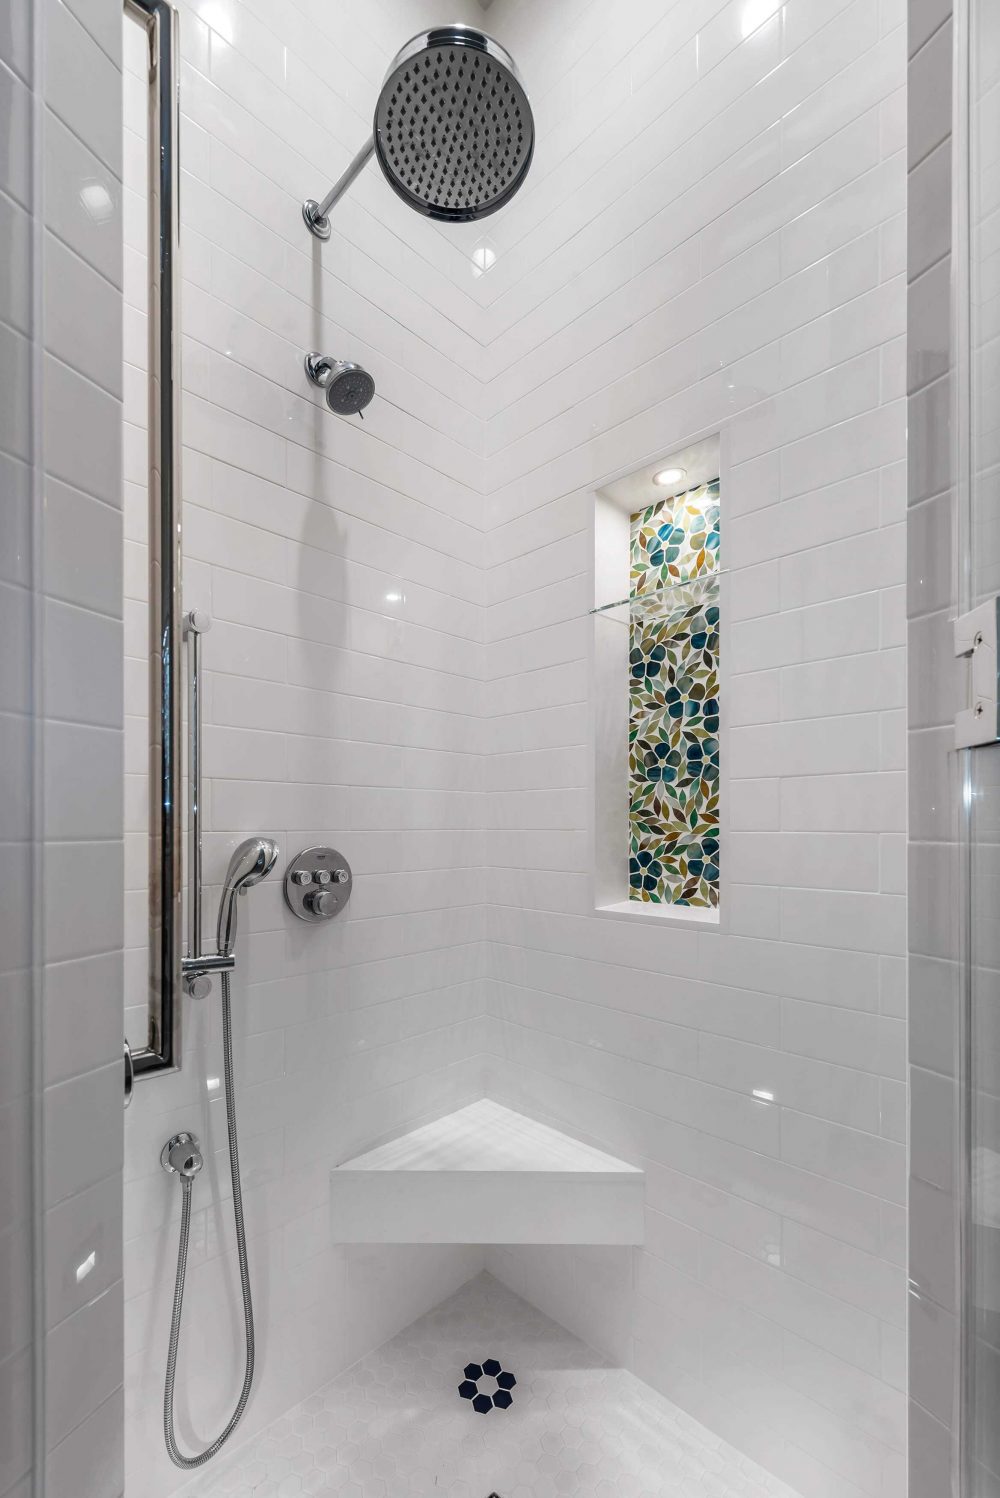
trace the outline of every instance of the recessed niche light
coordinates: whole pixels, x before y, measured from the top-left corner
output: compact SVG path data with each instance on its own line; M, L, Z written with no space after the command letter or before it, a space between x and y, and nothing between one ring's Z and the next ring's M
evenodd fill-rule
M653 483L659 487L669 487L682 481L686 476L686 470L678 467L670 467L659 471L653 475Z

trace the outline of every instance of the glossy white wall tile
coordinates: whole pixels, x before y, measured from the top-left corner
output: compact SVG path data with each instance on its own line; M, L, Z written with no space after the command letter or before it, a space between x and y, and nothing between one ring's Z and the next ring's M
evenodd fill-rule
M482 687L483 614L481 353L486 324L469 258L447 234L403 209L373 167L338 209L332 240L322 247L302 225L301 199L324 193L362 142L385 67L433 6L365 7L347 20L314 3L180 5L184 383L184 605L209 612L205 743L206 911L237 839L267 830L281 845L278 875L242 904L241 966L236 981L236 1063L244 1185L258 1331L258 1383L239 1434L248 1435L404 1326L482 1267L482 1250L339 1247L327 1200L329 1167L388 1134L482 1096L485 996L482 982L483 810L478 727ZM230 1315L234 1273L217 1002L186 1006L184 1066L180 1075L140 1085L127 1120L125 1222L127 1454L129 1485L153 1497L183 1483L163 1450L160 1411L180 1199L157 1163L161 1144L176 1127L194 1127L212 1163L196 1190L191 1266L177 1385L182 1444L197 1446L227 1420L242 1373L240 1329ZM145 744L145 178L141 42L125 30L125 562L128 1029L143 1026ZM356 881L349 912L331 928L303 928L284 907L279 876L299 848L329 840L351 861ZM333 417L303 376L303 354L317 348L367 365L379 387L363 423Z
M3 709L3 867L19 876L3 900L5 924L0 1086L8 1167L3 1185L2 1257L8 1331L0 1350L0 1491L26 1492L26 1468L34 1467L32 1491L68 1494L70 1478L98 1498L122 1494L121 1065L121 730L120 303L121 257L118 39L86 7L16 0L0 21L0 87L8 130L1 186L5 249L0 317L0 358L15 381L4 388L2 541L5 626L0 692Z
M807 1495L902 1495L906 1411L898 1368L906 1280L899 1233L906 1182L902 1127L905 1032L898 985L905 939L900 843L906 815L901 755L904 413L905 19L860 2L603 7L495 0L488 22L524 69L540 121L536 159L526 188L489 229L498 260L477 288L492 321L486 355L487 735L490 812L490 1094L643 1162L651 1178L647 1248L609 1263L599 1292L580 1252L495 1250L491 1267L581 1335L594 1339ZM588 679L593 493L599 483L721 428L730 465L723 497L723 551L734 573L724 649L732 666L722 750L731 776L722 843L734 879L727 930L697 934L592 915Z
M207 878L218 880L234 841L254 830L278 836L284 856L327 837L345 851L358 877L350 915L329 932L295 931L273 882L245 901L236 1062L262 1373L244 1431L259 1427L443 1297L484 1262L464 1249L341 1250L326 1208L329 1163L487 1091L645 1164L650 1186L646 1251L494 1251L497 1272L802 1491L893 1498L902 1492L902 934L899 589L905 579L900 505L904 38L898 8L826 0L606 6L494 0L487 23L518 57L538 112L538 156L523 194L489 225L444 231L405 212L373 169L359 179L323 249L305 235L298 204L333 181L363 139L385 62L434 7L385 1L344 18L312 0L182 5L186 604L208 610ZM124 75L126 136L118 132L118 28L83 4L46 0L47 76L58 97L41 115L49 284L45 289L45 617L47 878L75 916L46 926L45 1059L51 1106L46 1279L56 1373L47 1490L61 1498L87 1463L96 1498L119 1495L117 1251L120 810L110 806L125 716L127 1026L142 1026L143 610L144 208L136 131L145 98L135 59ZM724 428L731 462L723 522L733 579L727 850L735 882L730 929L706 934L593 918L590 893L588 646L593 485L701 431ZM240 1376L215 1004L188 1009L184 1070L140 1089L127 1121L125 1256L129 1487L156 1497L181 1481L163 1455L158 1424L179 1200L156 1157L174 1127L195 1126L211 1157L195 1219L181 1401L192 1442L225 1421ZM380 387L365 426L332 418L303 380L301 356L315 346L367 363ZM25 40L15 15L0 36L0 112L26 121ZM18 371L27 357L23 251L0 303L3 367ZM32 190L26 164L4 158L0 210L23 240ZM119 508L117 333L102 343L125 284L125 510ZM11 632L28 628L16 543L1 549L0 608ZM82 1110L107 1141L101 1171L72 1146ZM24 1389L24 1348L12 1347L0 1372L8 1412ZM24 464L23 411L4 429L4 474ZM0 1492L20 1483L23 1448L1 1440ZM4 683L9 761L26 671ZM82 1345L106 1351L93 1380L74 1379ZM7 973L15 1034L23 1046L24 993ZM87 773L87 797L67 793L67 762ZM73 895L86 869L102 880L91 904ZM472 250L487 240L498 259L475 276Z

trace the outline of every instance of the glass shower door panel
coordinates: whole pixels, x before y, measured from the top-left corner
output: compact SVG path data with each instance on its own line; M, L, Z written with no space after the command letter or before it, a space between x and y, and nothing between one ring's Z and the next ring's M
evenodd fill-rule
M971 989L965 1063L968 1086L968 1230L966 1250L966 1341L965 1438L970 1498L1000 1498L1000 745L967 754L970 867L968 954ZM969 561L966 588L969 607L1000 593L1000 11L995 0L971 0L969 18L969 225L968 421Z
M1000 918L1000 746L972 752L971 856L972 984L969 1059L969 1215L966 1322L969 1400L966 1429L969 1445L969 1483L973 1498L1000 1498L1000 1300Z

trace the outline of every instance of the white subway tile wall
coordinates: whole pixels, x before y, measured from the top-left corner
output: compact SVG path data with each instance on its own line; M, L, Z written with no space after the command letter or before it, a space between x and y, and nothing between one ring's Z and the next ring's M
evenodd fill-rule
M276 834L285 857L311 839L336 839L358 876L350 916L328 932L293 930L274 880L243 904L247 985L238 991L237 1056L261 1375L246 1434L308 1394L482 1268L481 1253L448 1248L338 1249L327 1205L327 1165L389 1133L487 1093L644 1163L650 1182L647 1249L492 1251L494 1272L810 1497L897 1498L904 1486L903 1303L903 707L899 607L904 560L905 5L864 0L629 0L628 6L494 0L487 23L516 52L538 113L538 156L524 194L490 224L443 231L407 213L372 169L354 187L323 250L305 236L298 204L329 185L364 138L383 67L407 34L441 15L423 0L373 0L344 19L316 0L193 0L182 7L186 604L210 611L206 859L212 881L247 831ZM142 194L121 191L119 17L73 0L16 1L0 38L0 91L15 141L31 139L31 19L44 32L39 183L25 151L4 158L0 213L14 248L0 291L0 351L6 390L28 392L31 212L43 213L44 511L32 511L26 405L6 406L0 446L13 538L0 557L4 638L28 643L30 546L43 561L37 678L45 683L42 767L45 1152L46 1495L119 1498L120 1348L125 1335L129 1485L155 1498L181 1481L163 1455L158 1422L179 1198L156 1164L161 1141L180 1124L201 1132L210 1159L196 1216L181 1383L181 1433L197 1445L228 1415L240 1372L215 1003L189 1010L184 1071L139 1090L127 1127L124 1329L118 1252L121 1074L121 589L118 326L123 212L127 286L142 284ZM695 434L723 429L728 449L727 557L733 568L727 829L737 873L725 930L703 934L593 916L590 888L588 629L593 486ZM20 1491L27 1470L28 1325L22 1314L0 1352L0 1492ZM364 427L332 418L303 381L301 355L314 346L367 362L380 386ZM24 957L4 977L4 1106L26 1134L25 1041ZM31 655L4 652L3 757L28 780ZM126 498L143 476L140 305L126 313ZM29 831L7 826L5 924L25 932ZM25 1280L28 1182L5 1182L2 1251ZM124 557L126 649L142 649L142 536L129 531ZM142 920L137 839L128 848L125 932L134 952ZM913 182L932 237L936 149ZM135 67L124 76L127 123L142 117L145 88ZM129 963L128 1028L141 1024L143 974ZM930 462L917 501L943 487ZM125 814L142 818L137 778Z
M962 757L954 753L955 673L951 653L952 619L963 607L956 554L961 543L952 436L952 363L958 332L952 328L952 76L954 55L951 0L911 0L909 82L913 97L924 101L909 123L908 366L910 441L908 538L909 718L909 964L910 1208L908 1333L911 1498L927 1498L950 1485L960 1435L982 1466L969 1477L972 1487L995 1485L996 1454L991 1454L995 1377L990 1376L989 1332L980 1316L969 1360L971 1382L962 1415L952 1406L962 1342L960 1296L985 1304L974 1273L964 1287L957 1284L958 1240L963 1211L959 1157L962 1146L959 1091L963 959L973 963L975 1044L988 1014L978 931L992 932L993 921L975 922L975 945L968 957L960 918L965 909L977 910L976 890L993 840L987 821L974 820L975 869L971 896L964 888ZM969 102L972 161L981 162L976 136L991 106L987 79L996 52L989 7L974 7L976 48L983 69ZM994 589L990 574L996 545L976 510L972 602ZM970 220L986 222L996 197L991 175L971 171ZM971 423L978 437L971 458L974 475L990 467L987 410L976 400ZM982 1093L973 1093L972 1159L989 1156L991 1107L977 1106ZM973 755L974 802L982 800L996 751L982 750ZM990 319L973 309L971 365L977 365L977 343L989 359ZM988 238L972 233L968 255L973 281L988 267ZM992 1087L989 1065L982 1072L986 1089Z
M488 20L523 68L538 118L537 156L525 190L488 228L496 262L476 285L489 333L483 356L487 597L482 749L488 759L489 1094L642 1164L650 1175L645 1249L492 1249L489 1267L520 1293L628 1366L809 1498L900 1498L905 1491L905 933L902 589L905 581L905 5L824 0L592 3L495 0ZM724 435L723 527L732 583L726 627L731 670L722 752L729 776L722 848L734 881L722 931L695 932L594 914L588 696L593 496L596 485L720 429Z
M349 16L315 0L197 0L181 4L181 220L183 281L184 607L206 610L205 819L206 931L214 933L218 885L235 842L253 832L275 836L282 850L276 875L240 902L240 965L234 981L236 1069L243 1177L257 1325L257 1384L239 1436L248 1437L423 1313L484 1267L482 1249L338 1246L328 1203L330 1166L397 1131L482 1097L486 994L483 979L484 826L479 721L483 684L482 349L487 323L466 249L452 235L405 210L373 166L337 210L331 242L322 246L304 229L301 200L324 194L365 138L384 68L411 33L441 16L431 1L354 6ZM177 1242L180 1191L158 1166L161 1143L180 1126L201 1136L209 1166L197 1182L177 1392L179 1442L188 1450L206 1444L227 1421L242 1379L242 1327L232 1300L235 1267L217 992L206 1004L186 1003L183 1070L139 1086L127 1119L125 1175L126 1466L129 1491L156 1498L186 1481L164 1452L160 1412ZM126 1016L129 1035L140 1040L145 1028L146 622L146 236L145 91L141 34L125 27L125 226ZM356 876L349 912L323 929L303 926L284 908L280 877L293 853L328 840L344 852ZM356 360L373 371L379 391L362 424L332 416L305 377L302 357L313 349Z
M123 1402L122 1161L122 693L121 486L122 169L120 128L121 30L80 0L48 0L34 7L34 24L43 32L46 155L42 186L45 220L42 291L44 504L38 530L44 592L39 669L44 726L42 746L43 1029L45 1100L43 1131L46 1469L43 1485L47 1498L72 1498L84 1473L93 1498L116 1498L124 1489L121 1432Z
M812 0L539 5L493 0L487 24L517 56L537 111L537 157L524 192L489 224L441 229L408 213L372 168L337 209L332 240L322 248L303 231L299 202L326 189L362 142L385 65L409 33L441 15L426 1L383 0L339 17L314 0L192 0L182 6L185 533L185 605L207 610L207 908L233 843L253 830L277 836L283 856L328 837L351 859L357 881L349 915L326 931L294 929L273 879L242 902L244 972L237 979L237 1076L261 1370L245 1434L299 1401L483 1267L480 1251L427 1247L340 1249L326 1199L330 1163L487 1093L644 1164L650 1183L646 1250L491 1250L494 1272L811 1498L899 1498L904 1474L904 1060L900 587L904 584L904 18L901 5ZM719 429L725 433L730 650L725 831L734 877L723 931L702 933L592 913L589 665L593 489L608 477ZM182 1073L140 1088L127 1124L125 1221L127 1446L130 1483L155 1498L180 1484L161 1447L159 1412L180 1198L156 1158L174 1127L195 1127L211 1164L198 1186L179 1402L183 1439L197 1446L225 1422L241 1377L216 1002L188 1009ZM127 1021L143 1026L143 320L142 81L137 56L125 59L126 409ZM52 627L67 644L59 680L84 747L100 758L113 696L78 693L77 651L104 648L84 549ZM379 383L364 425L331 417L305 382L301 356L313 348L365 362ZM87 435L101 414L99 350L73 428L92 486L106 481L108 452Z
M4 1287L4 1312L0 1340L0 1495L23 1498L30 1490L34 1460L31 1437L35 1340L32 1311L32 1241L35 1210L33 1183L33 1001L35 996L30 900L34 854L35 763L30 719L34 661L31 619L33 513L32 428L32 279L30 268L33 230L32 149L33 72L27 4L14 6L9 25L0 26L0 108L12 134L0 165L0 231L6 252L0 274L0 495L0 629L4 643L0 658L0 938L0 1137L5 1141L0 1169L0 1282Z

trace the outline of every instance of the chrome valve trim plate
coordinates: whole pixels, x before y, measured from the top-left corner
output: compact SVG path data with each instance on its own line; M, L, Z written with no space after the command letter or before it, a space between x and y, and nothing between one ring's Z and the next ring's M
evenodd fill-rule
M350 898L353 884L352 872L345 858L335 849L324 845L305 849L294 857L288 866L284 879L284 892L287 905L298 918L307 922L318 923L330 920L342 913Z

